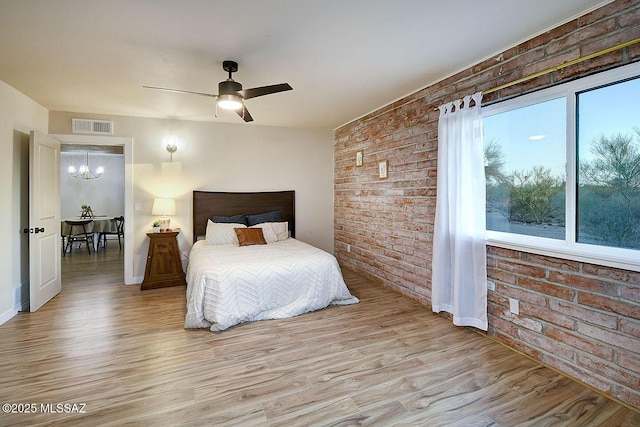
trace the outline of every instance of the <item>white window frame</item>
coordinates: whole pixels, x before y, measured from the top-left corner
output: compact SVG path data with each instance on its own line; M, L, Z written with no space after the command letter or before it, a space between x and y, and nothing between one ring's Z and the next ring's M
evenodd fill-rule
M487 245L527 252L553 257L624 269L634 271L640 271L640 250L619 248L579 243L575 242L576 218L576 184L577 180L576 161L576 93L626 79L640 76L640 63L634 63L556 86L533 93L487 106L482 108L482 116L486 117L561 97L566 97L566 197L565 240L554 239L488 230L486 232L486 241Z

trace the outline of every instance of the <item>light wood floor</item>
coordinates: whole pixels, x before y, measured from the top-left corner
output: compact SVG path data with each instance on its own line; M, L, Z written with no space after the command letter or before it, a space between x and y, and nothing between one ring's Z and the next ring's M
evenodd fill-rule
M167 425L294 426L365 425L388 426L640 426L640 415L470 330L455 326L416 303L345 270L345 280L361 304L333 307L291 319L256 322L235 327L221 333L182 329L185 310L184 288L175 287L141 292L138 286L123 286L122 257L117 245L110 243L107 251L90 256L76 251L63 259L63 288L61 293L36 313L20 314L0 327L1 403L36 403L36 414L0 414L0 425L161 426ZM83 409L85 413L41 413L42 404L85 404L71 409Z

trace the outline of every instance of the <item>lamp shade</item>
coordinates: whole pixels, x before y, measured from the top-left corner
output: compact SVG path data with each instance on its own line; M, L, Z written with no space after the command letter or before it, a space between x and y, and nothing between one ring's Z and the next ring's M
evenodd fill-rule
M242 108L242 104L241 99L238 95L232 94L222 94L218 96L218 101L217 103L221 108L235 110Z
M159 215L164 216L171 215L171 216L176 214L176 208L175 199L167 198L155 198L153 204L152 211L152 215Z

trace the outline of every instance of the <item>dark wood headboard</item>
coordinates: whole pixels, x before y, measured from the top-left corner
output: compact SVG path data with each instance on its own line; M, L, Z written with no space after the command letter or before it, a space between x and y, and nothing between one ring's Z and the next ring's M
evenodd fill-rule
M278 210L282 211L282 220L288 222L291 237L295 237L295 191L267 192L223 192L193 191L193 242L197 240L199 236L205 236L206 232L207 220L213 216L230 216L240 214L253 215Z

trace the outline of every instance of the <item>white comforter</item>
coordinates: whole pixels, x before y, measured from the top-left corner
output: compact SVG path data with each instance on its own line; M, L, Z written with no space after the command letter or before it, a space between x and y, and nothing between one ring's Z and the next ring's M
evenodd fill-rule
M336 304L344 305L357 303L358 299L351 295L345 284L336 259L333 255L290 237L283 241L261 245L239 247L235 245L209 245L203 240L195 243L190 253L187 274L187 311L184 328L209 328L213 331L221 331L239 323L267 319L288 318Z

